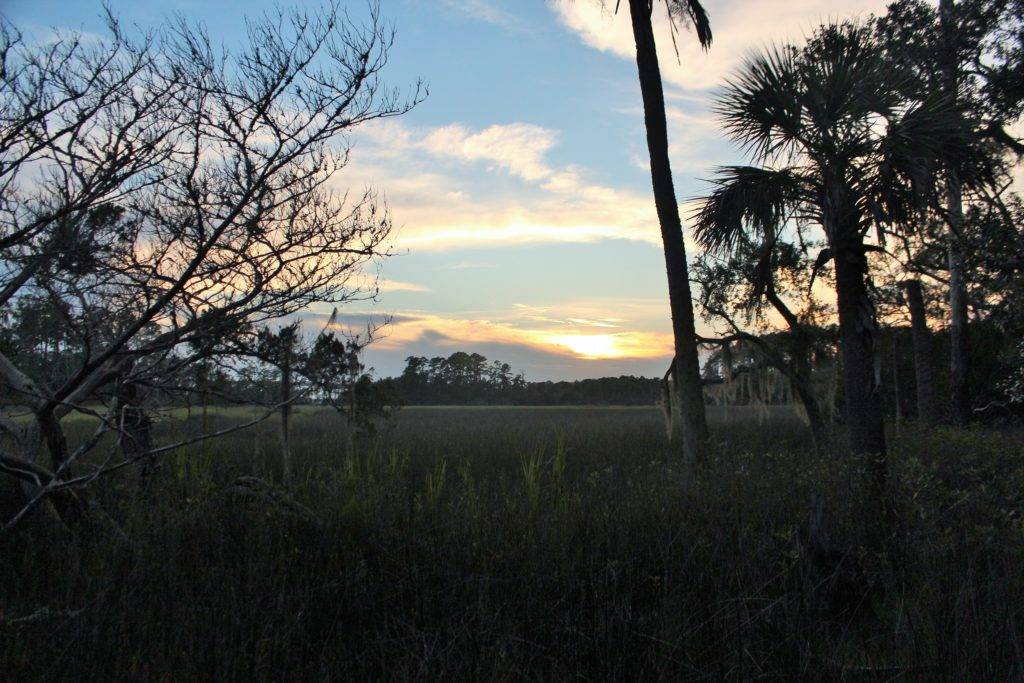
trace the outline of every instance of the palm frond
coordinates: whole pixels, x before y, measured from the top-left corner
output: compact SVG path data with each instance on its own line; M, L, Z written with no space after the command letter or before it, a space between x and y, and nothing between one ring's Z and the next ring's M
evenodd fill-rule
M803 191L803 179L792 169L776 170L746 166L734 166L721 168L717 177L711 181L715 187L691 216L697 241L707 250L716 253L732 253L743 238L751 238L758 242L769 243L774 240L786 219L791 208L800 202Z
M712 32L708 13L698 0L665 0L668 11L673 24L673 41L675 40L674 35L675 21L680 20L686 20L694 27L699 42L703 49L707 50L712 42Z
M881 50L867 27L852 22L822 26L802 50L798 61L807 116L817 129L827 130L842 124L862 122L875 113L888 119L900 104L899 86L908 76L896 70L884 58Z
M725 88L715 99L713 110L722 121L728 136L750 150L758 159L766 159L798 141L802 135L803 94L795 51L789 48L771 48L759 54L749 57L741 68L726 84Z
M964 187L982 186L993 182L993 173L988 161L989 155L978 149L976 137L972 133L971 122L954 100L941 94L933 94L909 107L891 122L878 146L879 158L874 175L868 179L873 186L868 193L878 198L877 219L892 224L908 224L917 219L916 214L938 199L939 176L944 168L958 168Z

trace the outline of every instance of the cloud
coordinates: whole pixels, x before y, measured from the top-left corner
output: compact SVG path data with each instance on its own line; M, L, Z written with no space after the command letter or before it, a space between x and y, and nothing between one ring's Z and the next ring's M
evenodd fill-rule
M495 263L464 261L459 262L441 267L445 270L468 270L489 269L493 269L497 267Z
M393 292L401 292L422 293L429 292L430 288L422 284L385 278L376 273L363 271L356 276L349 282L349 286L371 294L375 292L382 294Z
M399 375L408 356L446 356L456 351L478 352L489 358L508 362L534 380L632 375L661 376L673 353L673 341L667 314L667 302L658 298L613 297L609 299L566 300L544 305L519 303L502 310L474 311L446 314L425 310L403 310L387 314L372 310L347 310L336 315L335 326L346 333L364 333L367 328L376 329L374 342L367 350L367 361L382 376ZM329 320L329 312L307 312L302 316L310 330L319 331Z
M510 26L516 23L515 17L504 10L496 6L489 0L441 0L442 4L451 9L458 11L471 18L488 23L503 26Z
M438 127L412 126L394 120L364 127L355 143L352 163L339 178L339 188L369 183L384 191L396 220L395 245L417 251L554 242L593 242L609 239L629 239L661 244L653 200L648 194L593 183L586 169L552 162L550 156L559 139L558 131L528 123L516 122L474 129L458 122Z
M377 284L381 292L394 292L398 291L411 292L430 292L429 288L423 285L415 283L386 279L378 279Z
M461 124L448 125L434 130L427 135L421 144L422 148L437 156L447 156L469 162L488 161L528 181L537 181L549 177L554 171L545 163L545 154L556 144L557 134L552 130L526 123L514 123L506 125L493 125L474 133Z
M728 0L708 7L714 38L711 48L704 53L692 31L685 28L677 35L678 59L673 49L667 15L662 2L656 2L654 21L662 77L667 84L688 89L705 89L719 85L750 51L773 42L799 40L810 33L814 27L830 19L863 16L870 12L883 12L889 0L849 0L841 4L831 0L790 0L786 2L755 0ZM590 47L632 61L635 57L635 48L627 8L624 4L616 14L597 0L553 0L551 5L559 21ZM615 2L607 2L608 7L614 8Z
M452 350L472 350L483 344L516 345L547 353L582 360L607 359L662 359L671 355L673 346L671 332L647 330L649 309L656 302L642 302L632 307L621 302L617 309L635 314L635 318L615 318L601 317L605 302L565 302L552 306L541 307L519 304L506 311L493 312L485 317L442 315L426 311L402 311L389 316L390 323L383 331L375 347L382 350L401 349L418 354L417 348L425 344L435 348L448 348ZM350 312L338 321L342 327L365 326L372 322L381 323L386 317L371 312L357 313Z
M366 358L383 374L399 374L408 355L445 356L460 350L480 353L488 358L508 362L532 380L614 376L625 374L655 376L661 373L672 353L671 333L645 332L628 324L622 330L596 332L588 325L564 324L560 319L561 311L553 310L549 320L538 320L520 311L508 311L504 317L474 318L446 316L427 313L401 315L402 323L390 325L381 339L369 348Z

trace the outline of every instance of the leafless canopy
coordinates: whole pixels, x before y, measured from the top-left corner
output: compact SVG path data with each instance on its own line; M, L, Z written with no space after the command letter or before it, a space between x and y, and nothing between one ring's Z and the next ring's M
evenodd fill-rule
M372 5L365 18L354 18L334 4L318 12L278 11L248 22L245 47L235 53L216 47L202 28L179 18L150 33L127 32L109 15L105 37L95 42L79 35L60 35L45 44L27 42L11 25L0 25L0 308L31 296L57 311L76 352L73 368L59 376L34 376L13 357L0 353L1 426L17 452L0 454L4 471L36 484L57 486L81 452L69 453L60 426L60 418L74 410L99 414L107 430L117 430L121 405L107 398L120 386L155 387L186 365L222 352L217 342L232 330L295 313L315 302L339 303L376 294L361 275L363 266L387 254L391 222L386 207L371 189L352 194L338 191L338 172L348 164L351 131L367 121L404 114L423 98L419 83L407 94L386 88L380 78L394 36ZM34 461L41 443L49 453L49 471ZM12 420L11 410L28 411L31 422Z

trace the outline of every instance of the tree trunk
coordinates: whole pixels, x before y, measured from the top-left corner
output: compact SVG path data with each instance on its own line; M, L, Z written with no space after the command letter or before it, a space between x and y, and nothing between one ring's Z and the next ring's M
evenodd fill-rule
M903 418L902 407L901 403L902 399L902 391L900 373L898 328L890 327L890 334L892 365L893 399L894 397L894 433L899 435Z
M147 455L153 448L151 431L152 421L142 404L137 385L131 382L118 386L118 399L123 427L121 446L122 452L126 459L133 460L144 458L140 472L141 479L145 481L155 472L156 460L152 455Z
M42 412L37 414L36 418L40 434L47 447L50 458L51 467L55 472L64 466L68 456L68 448L65 434L59 420L51 409L46 409Z
M859 242L833 246L835 264L842 361L845 417L848 429L850 448L855 454L865 456L876 484L881 488L887 480L886 445L881 398L875 368L875 344L877 325L874 306L870 298L866 282L866 257L862 246Z
M652 25L650 4L644 0L629 0L629 6L633 33L637 51L637 64L643 102L653 190L664 249L674 338L678 404L681 416L683 455L688 462L701 462L706 456L708 436L690 287L683 234L670 166L664 96Z
M289 430L290 426L292 387L292 380L291 359L286 354L281 366L281 405L280 409L281 415L280 431L282 455L282 480L285 486L291 485L292 475L292 468Z
M912 339L914 358L917 411L918 421L926 425L938 424L939 414L934 388L932 358L932 338L928 327L920 280L908 280L903 283L906 294L911 317Z
M968 384L970 351L967 333L968 317L968 306L962 249L960 245L960 237L963 225L963 212L962 189L957 170L947 166L946 173L947 224L949 229L947 254L949 273L950 343L950 419L954 425L963 426L970 420L970 397ZM959 77L959 66L955 44L958 29L954 11L953 0L940 0L938 5L940 24L944 46L942 61L944 86L948 97L956 100Z
M967 425L970 418L970 398L968 380L970 369L969 365L970 353L968 335L968 306L964 270L963 256L959 243L959 233L963 222L960 184L954 171L949 170L947 184L950 231L948 247L950 327L950 417L953 424L959 426Z
M81 496L69 487L52 491L45 497L39 497L40 490L50 484L55 476L53 472L29 460L0 453L0 472L20 481L21 490L0 488L0 493L6 494L2 506L5 518L0 519L0 540L30 518L37 520L42 523L41 530L65 543L70 539L64 532L70 532L86 543L104 548L107 553L112 549L130 549L130 541L115 521L97 504L86 497L87 491L82 491Z
M825 422L819 405L810 382L810 372L802 369L800 371L788 373L791 384L805 410L815 450L820 450L825 444Z

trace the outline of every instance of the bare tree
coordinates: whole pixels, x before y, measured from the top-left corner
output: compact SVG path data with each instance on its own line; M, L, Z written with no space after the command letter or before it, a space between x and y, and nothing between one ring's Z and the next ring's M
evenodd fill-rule
M724 348L737 343L744 343L756 351L766 364L776 369L785 376L805 411L815 447L823 446L826 436L826 421L812 383L815 357L827 354L826 348L833 345L823 327L830 310L812 295L815 258L782 238L766 245L755 244L743 236L733 252L723 259L709 252L699 256L694 268L694 280L697 285L703 316L710 324L726 328L719 337L697 336L702 344ZM782 320L781 331L772 317ZM804 249L820 246L806 243Z
M18 453L0 453L0 468L31 486L33 504L174 448L174 444L154 445L119 459L111 452L85 469L80 462L101 437L70 451L60 420L71 412L89 413L99 420L101 434L112 431L122 437L126 402L109 399L113 386L158 388L174 383L182 369L207 359L230 359L233 346L224 342L237 329L292 315L315 302L341 303L376 295L361 276L364 264L386 255L391 222L387 210L370 189L355 196L338 195L331 184L349 159L348 132L371 120L404 114L422 98L419 85L407 97L384 87L379 78L394 36L373 7L365 20L355 20L334 5L318 12L275 12L247 24L247 46L235 53L215 48L203 29L178 19L157 33L130 40L111 19L109 38L88 49L74 36L44 48L22 45L10 30L0 99L15 121L0 132L0 180L4 180L0 261L6 300L30 294L46 297L60 314L77 348L74 367L56 382L28 375L15 358L0 353L0 382L32 417L26 426L3 414L0 421ZM100 209L117 214L89 224L90 213ZM46 466L35 459L41 443L49 457Z

